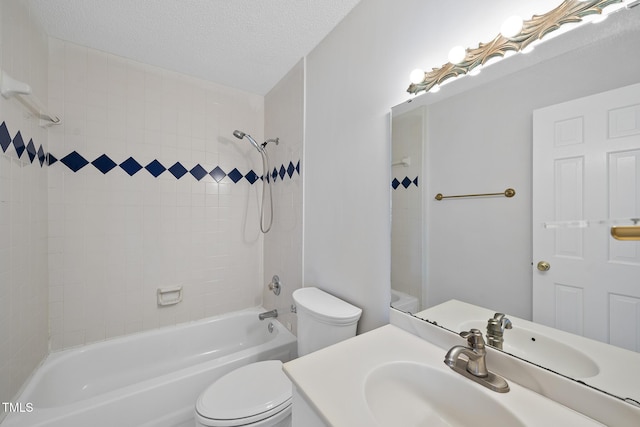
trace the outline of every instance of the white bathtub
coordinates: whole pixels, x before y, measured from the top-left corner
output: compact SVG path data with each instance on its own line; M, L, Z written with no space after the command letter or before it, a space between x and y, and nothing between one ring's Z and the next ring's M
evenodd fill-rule
M150 331L50 354L33 376L18 399L21 404L32 404L33 412L9 414L1 427L127 427L170 427L188 425L193 422L193 409L197 395L216 379L240 366L260 360L279 359L285 362L296 356L296 338L275 319L259 320L258 313L265 310L258 307L204 320ZM268 330L269 322L273 324L273 333Z
M403 292L391 289L391 306L401 311L412 313L418 312L419 303L417 298Z

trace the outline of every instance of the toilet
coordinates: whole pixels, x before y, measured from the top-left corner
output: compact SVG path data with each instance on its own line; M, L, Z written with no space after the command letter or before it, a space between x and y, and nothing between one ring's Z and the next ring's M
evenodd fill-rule
M292 393L292 384L282 370L282 362L277 359L248 364L221 377L201 393L196 402L195 413L195 426L200 427L291 427ZM355 336L357 326L362 310L315 287L306 287L293 292L293 298L296 304L298 321L298 355L303 356L312 352Z

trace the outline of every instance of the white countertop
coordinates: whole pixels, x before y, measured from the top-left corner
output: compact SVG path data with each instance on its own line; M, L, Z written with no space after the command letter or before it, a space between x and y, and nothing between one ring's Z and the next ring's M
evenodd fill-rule
M445 352L440 348L393 325L387 325L377 329L289 362L284 365L284 371L294 383L297 389L329 426L336 427L370 427L378 425L366 402L364 385L368 374L376 368L387 363L401 361L425 364L453 375L458 375L443 363ZM566 425L599 426L600 424L572 410L518 385L507 379L511 388L510 392L504 394L493 392L470 380L469 387L476 387L509 409L527 425ZM465 344L461 338L460 344Z

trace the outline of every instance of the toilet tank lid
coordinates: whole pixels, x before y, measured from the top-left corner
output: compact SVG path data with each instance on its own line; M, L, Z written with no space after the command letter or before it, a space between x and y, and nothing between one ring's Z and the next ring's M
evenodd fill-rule
M355 322L361 317L362 310L338 298L315 287L307 287L298 289L293 292L293 298L297 307L307 311L319 318L329 321L333 321L341 323Z

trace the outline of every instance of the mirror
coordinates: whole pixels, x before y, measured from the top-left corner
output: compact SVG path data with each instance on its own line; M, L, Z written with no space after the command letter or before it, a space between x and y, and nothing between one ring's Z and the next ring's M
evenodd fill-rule
M541 44L530 54L513 56L484 69L477 77L466 76L443 86L440 92L421 95L392 108L392 264L391 269L392 307L415 314L451 300L455 300L501 312L513 317L528 320L533 318L533 274L537 273L532 247L532 182L533 110L630 85L640 83L640 31L640 7L610 15L604 22L586 25ZM456 195L503 192L508 188L515 188L515 197L493 196L437 201L435 194ZM606 392L640 402L640 386L633 396L610 380ZM640 324L624 325L622 333L639 334ZM431 316L427 319L443 325L446 321ZM574 378L570 373L554 367L555 372ZM640 355L626 351L639 359L634 365L640 365Z

